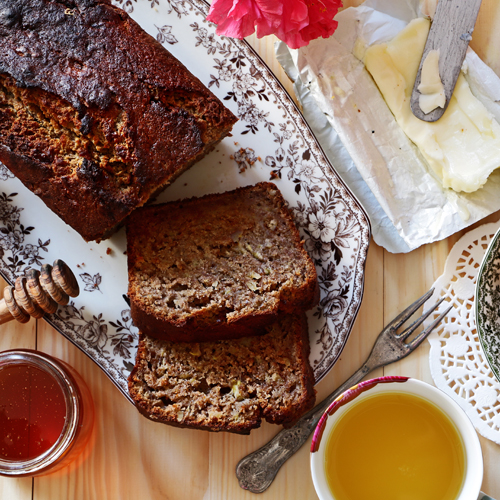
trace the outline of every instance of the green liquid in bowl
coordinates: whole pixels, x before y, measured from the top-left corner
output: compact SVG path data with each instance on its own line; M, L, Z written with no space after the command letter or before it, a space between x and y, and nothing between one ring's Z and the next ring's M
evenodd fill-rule
M325 470L328 483L335 500L455 500L459 495L465 475L466 460L462 440L453 422L435 405L420 397L404 393L392 392L382 392L359 401L340 417L331 432L326 445L325 460Z

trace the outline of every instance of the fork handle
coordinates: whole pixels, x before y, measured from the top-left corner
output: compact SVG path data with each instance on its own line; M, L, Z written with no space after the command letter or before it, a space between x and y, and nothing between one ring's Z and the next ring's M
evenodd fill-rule
M282 430L264 446L240 460L236 468L236 474L241 488L256 493L261 493L269 487L282 465L307 441L325 410L338 396L359 382L376 367L369 367L366 363L331 394L307 413L300 418L293 427Z

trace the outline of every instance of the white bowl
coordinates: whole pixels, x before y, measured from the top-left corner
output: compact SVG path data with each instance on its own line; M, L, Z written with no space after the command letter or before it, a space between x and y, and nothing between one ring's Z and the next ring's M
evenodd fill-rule
M362 382L344 393L326 410L315 431L311 447L311 458L310 462L313 482L318 496L321 500L341 500L334 497L329 487L325 472L325 450L329 435L335 424L352 405L376 393L387 392L395 392L413 394L429 401L442 410L455 425L462 439L466 456L465 471L465 477L462 488L456 500L467 500L476 499L480 491L483 475L483 459L479 440L476 432L471 422L460 406L441 390L421 381L404 377L382 377ZM362 473L360 469L360 481L362 481Z

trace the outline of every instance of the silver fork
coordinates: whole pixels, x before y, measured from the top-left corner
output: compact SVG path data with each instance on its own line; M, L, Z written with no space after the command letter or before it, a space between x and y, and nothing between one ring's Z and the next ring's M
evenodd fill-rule
M425 329L409 342L405 342L415 331L421 323L437 309L444 299L439 301L398 335L397 331L432 295L435 290L431 289L391 321L380 333L372 349L371 353L361 368L324 400L303 416L293 427L282 430L264 446L243 458L236 467L236 473L241 487L254 493L261 493L269 487L281 467L306 441L315 428L321 416L331 403L342 393L359 382L374 369L390 364L403 358L415 350L447 314L451 310L452 306L448 308Z

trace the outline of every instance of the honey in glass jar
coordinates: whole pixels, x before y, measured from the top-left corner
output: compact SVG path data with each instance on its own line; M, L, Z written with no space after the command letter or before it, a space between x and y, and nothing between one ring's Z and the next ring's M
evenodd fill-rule
M0 353L0 475L14 477L37 476L53 472L67 465L82 452L89 439L93 427L94 415L93 404L89 390L82 378L74 369L62 361L38 351L24 349L7 351Z

